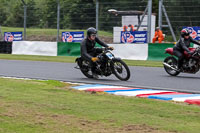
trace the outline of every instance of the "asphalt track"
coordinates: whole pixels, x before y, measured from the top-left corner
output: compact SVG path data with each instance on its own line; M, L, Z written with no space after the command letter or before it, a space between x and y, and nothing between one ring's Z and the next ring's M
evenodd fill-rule
M131 72L131 76L129 81L121 81L117 79L114 75L109 77L100 77L98 80L86 78L79 70L74 68L77 64L69 63L46 62L36 61L31 61L9 60L0 60L0 76L10 77L27 78L37 79L56 80L72 82L85 83L96 83L101 84L116 85L132 87L147 88L159 89L172 90L184 92L200 93L200 73L192 74L181 74L175 77L169 75L165 72L163 68L149 67L129 67Z

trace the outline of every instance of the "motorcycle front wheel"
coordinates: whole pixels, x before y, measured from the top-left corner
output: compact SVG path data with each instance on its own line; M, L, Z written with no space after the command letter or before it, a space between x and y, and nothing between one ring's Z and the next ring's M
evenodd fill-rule
M180 72L177 71L171 68L177 68L178 61L177 63L177 61L174 57L170 56L170 57L165 58L164 63L168 64L163 66L165 67L164 68L167 73L172 76L177 76ZM167 66L168 65L170 66Z
M114 75L119 79L123 81L127 81L130 77L130 71L128 67L125 62L124 62L121 60L115 60L117 61L113 61L112 64L112 70Z

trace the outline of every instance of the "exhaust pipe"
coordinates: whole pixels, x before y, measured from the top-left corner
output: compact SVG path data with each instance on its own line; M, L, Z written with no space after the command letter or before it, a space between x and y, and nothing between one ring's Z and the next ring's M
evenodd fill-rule
M173 70L177 71L177 69L168 64L164 62L163 65Z

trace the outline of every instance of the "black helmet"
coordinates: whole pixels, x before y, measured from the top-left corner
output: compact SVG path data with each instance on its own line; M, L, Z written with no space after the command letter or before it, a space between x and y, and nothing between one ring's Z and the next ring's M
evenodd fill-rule
M87 29L87 36L90 37L92 33L93 34L97 34L97 30L95 28L91 27Z
M191 35L190 34L188 29L185 29L181 30L181 35L182 37L187 36Z

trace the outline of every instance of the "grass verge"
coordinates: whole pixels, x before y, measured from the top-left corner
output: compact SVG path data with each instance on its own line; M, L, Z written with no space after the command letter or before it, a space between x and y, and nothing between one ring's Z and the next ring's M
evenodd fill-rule
M26 31L28 36L33 35L49 36L50 36L54 35L56 38L57 34L57 29L49 29L33 28L27 28ZM2 27L2 32L18 32L22 31L23 33L24 29L23 28L11 27ZM110 32L100 31L99 32L98 31L99 35L104 36L111 37L114 35ZM61 29L59 30L60 32L60 36L62 32L71 31L84 31L84 32L86 36L86 29L84 30L79 30L65 29Z
M74 63L76 58L77 57L63 56L44 56L28 55L18 55L4 54L0 54L0 59L17 60L22 60L39 61L44 61L57 62ZM161 61L149 61L133 60L123 60L128 64L126 65L133 66L138 66L155 67L161 67L163 66Z
M61 133L65 132L76 133L78 132L83 133L95 133L99 132L108 133L117 132L126 133L130 132L139 133L199 133L200 127L200 107L192 105L191 106L181 103L176 103L139 98L118 96L99 93L95 94L87 93L82 91L78 91L70 89L71 85L57 81L46 81L28 80L6 79L0 78L0 132L5 133L15 132L16 133L28 133L32 132L53 133Z

